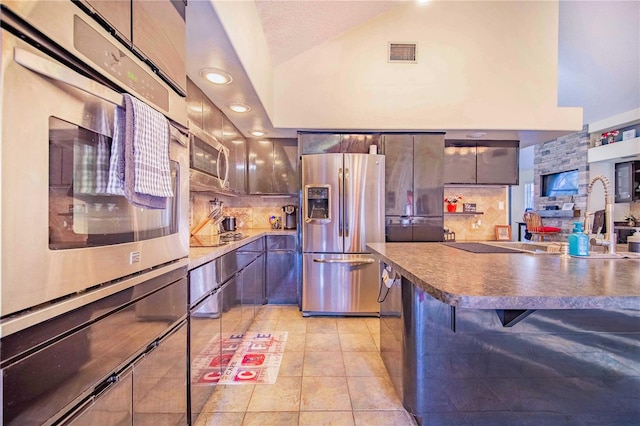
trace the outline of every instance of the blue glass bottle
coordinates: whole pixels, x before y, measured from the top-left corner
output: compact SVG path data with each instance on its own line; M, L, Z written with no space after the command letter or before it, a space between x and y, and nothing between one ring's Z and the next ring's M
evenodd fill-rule
M569 235L568 239L569 245L569 254L572 256L589 256L589 236L584 233L583 226L582 222L574 222L574 227L573 232Z

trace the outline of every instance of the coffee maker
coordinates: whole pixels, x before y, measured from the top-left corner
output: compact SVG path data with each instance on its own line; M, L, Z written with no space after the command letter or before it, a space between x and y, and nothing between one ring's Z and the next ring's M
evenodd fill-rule
M297 225L297 217L296 213L297 211L297 207L293 205L286 205L282 207L284 214L284 229L296 229Z

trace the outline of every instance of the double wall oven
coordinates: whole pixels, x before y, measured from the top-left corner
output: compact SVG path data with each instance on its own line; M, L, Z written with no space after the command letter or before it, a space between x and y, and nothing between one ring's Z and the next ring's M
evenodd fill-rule
M132 421L136 418L160 424L177 424L186 422L186 343L189 163L185 100L72 1L2 1L1 148L1 275L0 318L3 424L107 424ZM169 154L173 195L160 210L135 207L122 196L107 194L105 178L109 166L116 106L123 105L123 93L130 93L167 117L171 135Z

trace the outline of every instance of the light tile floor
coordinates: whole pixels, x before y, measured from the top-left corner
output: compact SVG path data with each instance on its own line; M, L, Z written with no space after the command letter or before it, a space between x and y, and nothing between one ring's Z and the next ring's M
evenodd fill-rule
M218 385L196 422L196 426L213 425L238 426L261 425L314 425L351 425L410 426L416 424L404 409L394 390L384 365L379 355L379 322L377 318L303 317L296 306L264 305L259 311L251 327L250 331L288 331L288 337L276 384L269 385Z

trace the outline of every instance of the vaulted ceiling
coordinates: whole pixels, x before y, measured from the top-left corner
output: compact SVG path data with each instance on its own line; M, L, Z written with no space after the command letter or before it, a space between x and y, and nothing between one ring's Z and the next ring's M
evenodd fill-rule
M230 2L210 0L192 0L187 9L188 75L229 117L245 136L252 128L264 128L272 137L291 137L295 135L295 128L274 128L269 111L273 109L268 96L264 96L265 81L274 78L270 69L263 80L252 75L251 55L257 59L268 57L273 69L282 69L286 65L345 34L394 12L400 6L408 4L407 0L389 1L259 0L254 2L244 0L245 8L251 3L259 29L246 37L258 37L254 51L242 58L236 40L244 35L233 25L247 25L240 15L224 22L218 17L220 7L228 7ZM640 72L638 45L640 38L639 26L629 27L640 15L640 1L617 2L614 8L609 1L578 2L560 1L560 10L559 83L557 105L585 107L585 119L599 119L640 106L639 78ZM600 74L595 86L584 63L602 51L611 52L626 69L623 82L616 76L607 77ZM217 66L225 69L234 75L234 84L220 88L207 86L199 75L200 69L209 66ZM496 138L510 138L529 139L533 143L554 138L553 133L513 132L508 134L503 131L495 134ZM254 107L250 114L238 115L224 110L227 103L240 99ZM607 45L606 40L594 53L584 44L585 34L595 37L596 32L602 38L614 38L616 45ZM619 23L603 33L594 26L604 6L608 15ZM603 105L599 89L604 87L611 93L620 92L616 99L607 101L607 112L595 111L593 105ZM622 57L619 44L630 44L632 49ZM467 3L481 3L488 8L494 7L494 2L473 0ZM488 137L492 137L492 129L470 129L471 130L488 130ZM258 50L265 45L267 52ZM464 27L453 31L465 31ZM630 27L635 29L629 34Z

